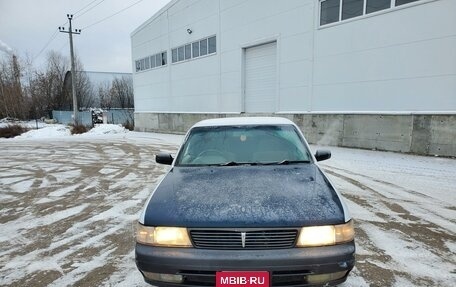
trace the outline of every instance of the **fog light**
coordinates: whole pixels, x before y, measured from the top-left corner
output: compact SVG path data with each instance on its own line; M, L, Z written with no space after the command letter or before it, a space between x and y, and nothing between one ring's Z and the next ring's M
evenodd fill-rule
M182 283L183 281L183 276L181 275L166 274L158 273L147 272L143 272L143 275L149 280L159 281L173 283Z
M307 275L307 279L308 283L313 284L322 284L331 281L343 278L346 275L347 271L341 271L339 272L323 274Z

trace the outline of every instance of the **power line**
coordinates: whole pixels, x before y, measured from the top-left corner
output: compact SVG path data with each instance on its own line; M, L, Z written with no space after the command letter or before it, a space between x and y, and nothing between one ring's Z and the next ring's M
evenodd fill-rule
M98 1L100 0L95 0L93 1L92 1L88 4L74 13L72 14L75 15L76 15L83 10L88 7L93 3L97 1Z
M47 47L56 37L58 33L58 30L56 30L51 36L44 46L36 56L34 56L32 62L38 58Z
M34 55L32 62L38 58L44 51L48 46L56 37L58 33L58 30L55 30L55 31L43 47L38 53L35 57ZM80 9L75 13L73 14L76 14L80 12L88 7L95 2L100 0L95 0L93 1L92 1L87 5ZM77 17L79 17L86 13L100 4L106 0L102 0L94 6L89 9ZM59 26L64 26L68 23L68 19L66 22Z
M64 42L66 43L58 49L56 50L59 52L63 50L67 45L68 47L68 42Z
M141 2L145 0L140 0L136 2L127 7L126 7L119 11L113 14L98 21L82 28L82 30L88 29L89 28L106 20L112 17L117 15L126 10Z
M99 5L106 0L101 0L100 2L95 5L91 7L87 10L82 13L76 17L74 18L78 18L85 14L91 10ZM80 10L73 14L76 16L76 14L83 10L84 9L80 9ZM90 4L89 2L89 5L95 2L96 1L98 1L100 0L95 0L94 2L93 0Z
M118 11L111 15L106 17L83 28L81 30L87 29L102 22L111 18L136 5L145 0L140 0ZM76 14L80 12L89 7L90 7L89 9L78 15L78 17L80 17L100 4L106 0L93 0L75 13L73 14ZM52 42L56 37L58 34L58 30L56 30L36 56L34 57L32 61L36 60L45 50ZM97 1L101 1L91 7L90 6L94 3ZM68 22L67 20L65 23L60 26L65 26ZM64 49L63 48L63 47L59 49L58 50Z

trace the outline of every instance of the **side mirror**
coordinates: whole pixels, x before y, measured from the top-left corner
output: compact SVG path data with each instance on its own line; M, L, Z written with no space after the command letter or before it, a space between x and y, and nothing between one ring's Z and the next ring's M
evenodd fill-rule
M171 165L173 161L173 156L172 158L171 154L163 153L159 153L161 154L156 155L156 162L161 164L170 165Z
M328 150L317 150L315 154L315 157L317 161L323 161L328 159L331 158L331 152Z

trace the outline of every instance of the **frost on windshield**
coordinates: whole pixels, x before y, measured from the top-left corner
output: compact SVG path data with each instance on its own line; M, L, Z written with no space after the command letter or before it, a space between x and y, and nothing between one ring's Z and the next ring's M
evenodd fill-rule
M176 165L220 165L230 163L270 163L288 161L310 161L309 153L295 128L291 125L276 125L274 126L242 126L238 127L226 126L196 128L192 130L180 153L177 158Z

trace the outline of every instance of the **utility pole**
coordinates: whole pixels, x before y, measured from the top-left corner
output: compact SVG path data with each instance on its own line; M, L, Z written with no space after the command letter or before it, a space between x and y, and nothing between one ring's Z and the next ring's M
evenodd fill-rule
M59 31L63 33L67 33L69 34L70 46L71 68L71 76L72 88L73 110L73 122L75 126L78 124L78 107L75 83L76 85L76 80L74 60L73 44L73 40L72 35L75 34L80 34L82 30L74 29L74 32L72 28L72 23L73 15L71 14L67 14L67 17L69 21L69 30L67 31L66 32L64 27L59 27Z

